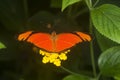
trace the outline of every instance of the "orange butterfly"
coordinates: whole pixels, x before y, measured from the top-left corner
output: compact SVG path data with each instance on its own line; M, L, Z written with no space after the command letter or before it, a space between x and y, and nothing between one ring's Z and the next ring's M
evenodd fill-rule
M70 48L78 43L85 41L90 41L91 39L91 37L90 36L86 34L81 32L67 33L63 33L57 34L54 32L50 33L52 34L39 32L37 33L33 33L33 31L28 31L24 33L23 33L18 36L18 40L21 41L21 40L29 42L40 48L45 50L49 52L60 52L62 51Z

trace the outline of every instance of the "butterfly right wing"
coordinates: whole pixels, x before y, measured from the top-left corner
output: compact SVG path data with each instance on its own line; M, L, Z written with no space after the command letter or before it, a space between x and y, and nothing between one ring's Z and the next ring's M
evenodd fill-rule
M56 44L56 52L64 51L62 50L68 49L77 44L78 43L80 43L84 41L90 41L91 39L91 37L87 34L80 32L75 32L75 34L71 33L61 33L57 35Z
M90 35L80 32L74 32L78 35L79 35L80 38L85 41L90 41L91 39Z
M80 42L82 42L82 39L77 36L77 35L70 33L61 33L59 34L58 35L56 41L56 52L59 52L64 50L70 48Z

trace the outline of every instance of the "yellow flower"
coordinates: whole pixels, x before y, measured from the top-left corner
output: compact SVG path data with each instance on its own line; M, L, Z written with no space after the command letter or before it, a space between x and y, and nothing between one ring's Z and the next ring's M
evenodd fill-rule
M62 53L59 55L59 58L62 60L67 60L67 58L66 54Z
M39 53L42 55L45 55L44 51L40 50L39 49Z
M57 66L61 66L61 62L60 59L56 59L54 62L55 65Z
M61 61L63 60L67 60L67 56L66 55L69 51L70 53L70 50L64 51L66 52L58 53L51 53L41 50L39 52L43 57L42 62L45 63L52 63L57 66L61 66Z
M44 63L48 63L49 61L49 57L44 56L42 62Z
M57 59L59 55L57 53L53 53L49 56L50 60L50 63L52 63L56 60L54 59Z

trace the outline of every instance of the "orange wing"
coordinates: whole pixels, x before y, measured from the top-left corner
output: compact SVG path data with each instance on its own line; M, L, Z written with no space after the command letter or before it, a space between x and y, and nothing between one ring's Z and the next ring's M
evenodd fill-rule
M28 31L24 33L23 33L18 36L18 40L20 41L24 40L22 41L26 40L26 41L31 43L40 48L44 49L48 51L52 51L53 49L52 45L53 45L52 41L50 37L52 35L45 33L36 33L32 34L33 31ZM31 34L31 35L30 36L30 34Z
M45 33L36 33L34 34L33 34L29 37L27 41L34 44L34 45L38 47L46 50L51 52L53 49L53 45L52 41L50 37L52 35Z
M28 38L30 34L32 34L33 31L28 31L24 33L23 33L18 36L18 40L20 41L23 40L23 41L27 39Z
M18 40L26 40L26 41L31 43L38 47L50 52L60 52L66 49L70 48L80 42L86 41L90 41L91 39L92 38L88 35L81 32L74 32L77 34L67 33L62 33L57 35L55 34L49 35L51 34L43 33L36 33L32 34L32 32L33 31L30 31L23 33L18 36ZM32 35L30 36L31 33Z
M77 33L80 37L81 38L85 41L90 41L91 39L91 37L87 34L80 32L76 32L76 35Z
M70 48L80 42L83 42L83 39L85 41L87 40L87 41L90 41L91 39L90 36L81 32L76 32L76 34L72 34L72 33L62 33L62 34L58 34L58 36L57 36L57 40L56 40L56 52L64 51L63 50ZM78 34L77 36L76 34ZM79 35L79 36L78 36Z

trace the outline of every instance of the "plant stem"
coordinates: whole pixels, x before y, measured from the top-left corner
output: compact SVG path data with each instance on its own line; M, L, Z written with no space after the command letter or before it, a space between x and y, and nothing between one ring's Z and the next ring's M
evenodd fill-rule
M90 47L91 59L92 66L93 72L94 77L96 77L96 69L94 56L93 47L93 42L91 40L90 45Z
M74 16L74 18L78 17L78 16L83 14L84 13L88 11L88 9L86 8L83 9L77 12Z
M94 54L93 41L91 41L90 44L90 48L91 60L93 70L93 74L95 78L97 76L96 72L96 68L95 63ZM90 21L89 26L89 31L92 36L93 33L93 28L92 24L93 26L91 19L91 18L90 16L89 23Z
M93 72L94 77L96 78L97 74L96 73L96 68L94 56L94 52L93 43L93 39L90 43L90 48L91 60ZM88 6L90 15L89 20L89 31L92 36L93 34L93 25L91 19L91 12L93 8L92 4L92 0L85 0L87 5Z
M62 66L61 67L62 69L69 73L75 75L79 75L77 73L73 72Z

